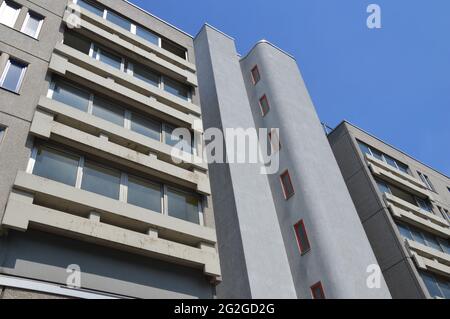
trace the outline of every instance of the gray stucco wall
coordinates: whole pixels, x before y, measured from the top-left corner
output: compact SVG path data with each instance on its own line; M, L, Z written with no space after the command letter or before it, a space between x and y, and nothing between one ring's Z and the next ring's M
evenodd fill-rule
M280 231L267 177L259 173L260 165L248 164L211 164L210 168L212 188L223 277L223 282L217 288L218 297L240 298L244 297L261 298L296 298L296 295ZM213 127L224 128L252 128L254 124L242 77L238 58L233 40L209 26L205 26L194 40L199 78L200 93L205 128Z
M355 209L339 169L297 66L295 60L267 42L259 42L241 62L242 70L256 127L279 128L282 147L280 154L280 169L279 174L269 176L273 199L277 212L292 273L299 298L311 298L310 286L321 280L327 298L391 298L383 278L381 289L369 289L366 284L368 266L377 263ZM311 251L300 257L293 227L300 219L304 220L311 245ZM288 168L296 192L294 196L285 201L278 176ZM263 119L259 107L259 100L265 93L271 108L269 113ZM255 87L251 81L250 71L257 64L262 78Z

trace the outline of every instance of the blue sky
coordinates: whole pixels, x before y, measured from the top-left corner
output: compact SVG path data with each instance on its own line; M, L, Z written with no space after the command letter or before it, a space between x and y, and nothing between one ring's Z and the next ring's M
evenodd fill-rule
M257 40L266 39L295 56L321 120L334 128L343 118L351 122L449 176L450 170L450 1L446 0L281 0L276 1L260 0L193 0L187 1L173 0L155 1L133 0L131 1L194 36L205 21L235 38L239 53L245 54ZM366 8L371 3L379 4L382 10L382 30L369 30L366 25Z

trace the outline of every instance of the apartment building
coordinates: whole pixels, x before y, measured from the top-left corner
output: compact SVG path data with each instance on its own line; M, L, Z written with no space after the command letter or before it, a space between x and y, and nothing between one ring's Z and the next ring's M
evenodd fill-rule
M358 213L393 298L450 298L450 178L344 120L328 137L331 145Z
M4 298L99 298L212 298L221 275L207 164L197 160L203 133L193 39L185 33L126 1L108 0L0 0L0 215L1 225L0 248L0 295ZM197 138L194 143L183 139L174 132L174 128L184 128ZM181 146L181 150L174 157L173 150Z
M218 297L262 298L391 298L382 274L379 279L380 287L370 287L367 282L371 267L376 266L377 262L321 125L294 58L267 41L260 41L244 57L237 54L233 38L206 24L194 40L204 124L205 128L215 127L220 129L233 128L251 129L268 128L267 136L259 136L260 139L271 139L273 152L279 152L279 169L275 174L265 175L260 172L261 164L240 163L210 164L209 168L213 198L223 281L217 288ZM236 150L227 148L226 153L232 153ZM273 133L278 127L279 131L277 138Z

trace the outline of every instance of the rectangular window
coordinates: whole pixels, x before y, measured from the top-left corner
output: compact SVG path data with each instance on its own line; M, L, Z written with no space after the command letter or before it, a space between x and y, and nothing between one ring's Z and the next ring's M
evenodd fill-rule
M168 210L168 215L174 217L195 223L199 224L200 220L199 211L200 213L199 204L199 198L192 194L170 188L168 188L167 192Z
M158 122L133 113L131 117L131 130L135 132L143 135L158 141L161 141L161 123Z
M391 191L389 187L384 181L377 179L376 178L376 182L379 189L382 194L386 193L391 194Z
M136 29L136 35L146 40L151 43L155 44L155 45L159 46L159 37L152 32L140 26L137 26Z
M415 197L417 204L417 206L426 211L430 213L433 213L432 204L427 200L417 197Z
M129 20L122 16L118 14L109 11L108 10L106 19L111 22L120 27L128 31L131 31L131 23Z
M86 162L83 168L83 175L82 180L81 189L95 193L101 195L114 199L119 199L120 187L121 175L118 171L95 164L91 162Z
M323 287L321 282L319 282L311 286L311 290L312 298L315 299L326 299Z
M432 274L421 271L420 274L426 286L428 291L432 298L437 298L435 297L441 298L450 299L450 282L447 280L436 276Z
M268 100L265 94L260 98L259 102L262 114L262 116L265 116L270 110L270 108Z
M164 90L176 96L185 100L189 100L189 96L190 88L176 81L166 78L164 78Z
M128 183L127 202L134 205L160 213L162 212L161 203L161 196L162 198L161 185L156 184L148 182L136 177L131 177L131 175L128 179Z
M29 11L27 14L26 18L22 27L21 32L22 32L32 37L37 39L38 37L44 21L44 18L36 13Z
M398 228L401 235L403 237L410 240L414 240L408 226L403 224L397 224Z
M119 70L123 70L122 65L122 58L112 53L108 52L103 49L96 47L95 50L95 57L97 60L102 62L110 66Z
M27 67L27 65L21 62L14 60L10 59L7 63L0 80L0 86L5 89L13 92L18 93L22 84L25 74Z
M295 232L300 252L302 255L306 253L311 249L307 234L305 225L303 220L299 221L294 227Z
M166 39L161 39L161 47L166 50L183 59L186 60L187 58L186 51L187 53L186 49L171 41Z
M75 186L77 177L77 173L80 157L49 148L39 147L37 153L34 166L33 174L39 176L72 186Z
M84 0L77 0L77 4L84 9L85 9L90 12L93 13L98 16L103 17L104 11L104 9L94 4L90 1Z
M159 75L153 71L146 67L138 64L133 64L133 76L145 82L154 86L159 87L161 79Z
M13 28L19 15L21 8L21 6L13 2L9 1L5 1L1 4L0 11L0 23L1 23L12 28Z
M417 172L422 181L427 187L430 190L434 192L436 192L435 189L428 176L420 172Z
M183 136L179 136L172 134L176 127L173 127L169 125L164 125L164 141L167 145L181 149L187 153L188 153L192 154L193 150L193 140L191 137L191 141L187 141L183 140Z
M6 129L5 127L1 127L0 125L0 143L2 143L5 133Z
M409 167L407 165L400 162L396 160L390 156L385 154L362 142L358 141L358 144L362 153L370 155L384 162L398 170L402 172L410 175Z
M285 171L282 175L281 173L280 179L284 196L286 200L293 196L295 192L294 189L290 176L288 171Z
M257 66L255 66L251 71L252 81L255 86L260 80L260 75L259 70Z
M65 104L73 107L87 113L90 99L90 93L69 84L61 81L57 81L54 88L53 92L52 99Z
M64 34L64 43L72 48L77 50L87 55L89 55L91 47L91 42L83 37L77 34L71 33L73 32L66 31Z
M125 109L103 98L95 97L93 103L92 114L107 121L118 125L124 127Z

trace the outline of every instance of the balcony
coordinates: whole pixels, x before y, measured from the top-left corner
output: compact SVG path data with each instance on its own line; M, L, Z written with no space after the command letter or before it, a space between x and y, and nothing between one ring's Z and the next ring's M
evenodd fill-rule
M422 197L426 197L433 201L433 196L424 183L421 181L408 174L396 169L393 167L369 154L365 154L366 160L372 173L380 178L389 182L400 188L406 189L413 194Z
M146 51L158 58L166 61L180 68L188 71L192 73L196 72L195 65L179 57L168 51L163 49L120 27L80 7L81 28L87 29L90 28L90 31L98 33L98 35L104 37L110 41L115 41L121 44L128 42L134 52L137 48ZM69 7L64 17L64 21L67 23L71 9Z
M419 268L423 270L428 271L450 278L450 255L444 253L423 245L419 243L406 239L405 242L406 246L417 266Z
M425 211L420 208L405 201L391 194L385 193L384 198L386 202L388 207L395 218L413 225L440 236L446 238L450 237L450 225L448 221L444 219L429 212Z
M220 268L218 255L215 247L216 243L216 234L214 229L195 224L92 193L50 180L23 172L19 172L14 183L13 190L10 195L2 222L4 227L26 232L30 228L57 234L121 250L188 266L203 269L205 274L216 278L220 276Z
M151 152L147 154L133 150L129 148L110 141L107 134L109 133L113 139L121 134L126 134L121 137L131 139L137 136L131 132L124 132L120 127L116 127L109 123L100 119L95 119L87 114L79 114L75 111L69 110L59 103L49 103L54 101L42 99L40 104L53 113L48 113L38 109L35 113L33 121L30 129L30 133L41 138L58 142L98 157L108 161L112 159L117 163L130 168L141 172L194 190L202 194L207 195L211 194L210 184L206 172L195 169L191 171L168 162L158 159L158 156ZM83 125L90 126L97 129L96 132L92 132L88 133L55 120L55 113L59 113L70 119L78 116L86 121ZM159 145L153 144L144 137L137 140L143 144L150 148L157 150Z

